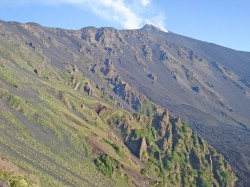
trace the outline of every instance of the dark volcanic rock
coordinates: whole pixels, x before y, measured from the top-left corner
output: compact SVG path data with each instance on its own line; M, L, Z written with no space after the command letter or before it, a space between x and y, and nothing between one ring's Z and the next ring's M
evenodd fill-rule
M196 86L193 86L191 87L193 91L197 92L198 94L200 91L200 87L195 85Z
M156 81L157 80L157 76L154 74L148 74L147 77L149 77L151 80Z

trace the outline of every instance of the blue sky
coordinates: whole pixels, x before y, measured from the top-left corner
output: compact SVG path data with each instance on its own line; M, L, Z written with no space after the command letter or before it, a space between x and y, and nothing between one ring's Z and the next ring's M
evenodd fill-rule
M102 27L105 26L114 27L120 29L133 29L142 27L148 21L152 22L160 27L176 33L209 42L214 43L239 50L250 51L250 0L196 0L108 0L1 0L0 11L0 19L6 21L33 22L37 22L44 26L59 27L69 29L79 29L83 27L90 26Z

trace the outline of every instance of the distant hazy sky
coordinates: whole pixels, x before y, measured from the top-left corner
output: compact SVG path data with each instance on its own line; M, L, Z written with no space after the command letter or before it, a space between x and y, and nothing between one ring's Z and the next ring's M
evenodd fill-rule
M209 42L218 44L239 50L250 51L250 0L0 0L0 19L6 21L33 22L37 22L44 26L55 27L59 27L69 29L79 29L87 26L104 27L102 26L114 27L120 29L133 29L142 27L148 20L155 24L172 32Z

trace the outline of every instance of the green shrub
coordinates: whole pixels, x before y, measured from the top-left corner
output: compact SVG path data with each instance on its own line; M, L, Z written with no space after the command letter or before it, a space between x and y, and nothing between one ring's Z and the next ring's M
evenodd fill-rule
M166 161L164 166L166 170L171 171L173 168L173 164L170 160L166 160Z
M155 115L157 109L156 105L147 100L144 100L141 105L142 106L138 108L138 112L141 114L149 116L154 116L154 113Z
M103 173L103 174L107 176L112 177L115 172L117 168L117 163L114 159L107 155L102 155L102 156L98 158L95 160L95 164L99 171Z
M200 176L198 179L198 186L205 187L211 187L212 186L209 180L204 177L205 176Z
M172 161L176 163L177 165L180 161L180 158L178 154L175 152L174 152L172 157L171 160Z
M118 155L123 156L124 154L123 150L117 145L116 144L112 144L113 147Z
M9 183L11 187L26 187L37 186L29 180L26 176L18 175L12 172L10 172L3 170L0 169L0 177L1 181L5 181Z
M142 175L146 175L146 168L145 170L144 168L140 170L140 172Z

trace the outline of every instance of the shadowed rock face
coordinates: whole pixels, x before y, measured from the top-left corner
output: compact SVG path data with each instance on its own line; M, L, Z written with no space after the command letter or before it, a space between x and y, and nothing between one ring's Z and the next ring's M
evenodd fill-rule
M86 28L76 31L43 27L35 24L24 24L0 22L0 35L13 41L21 46L30 48L36 53L40 53L52 64L60 69L65 68L63 63L67 62L77 65L78 69L91 80L97 83L111 94L114 99L126 109L130 111L139 110L145 97L162 106L191 124L192 128L222 153L234 167L239 179L239 185L243 186L249 183L250 167L250 151L249 147L250 137L250 57L250 53L237 51L175 34L171 32L165 33L151 26L146 26L138 30L118 30L111 28ZM36 67L40 74L41 67ZM90 88L85 85L87 90Z

